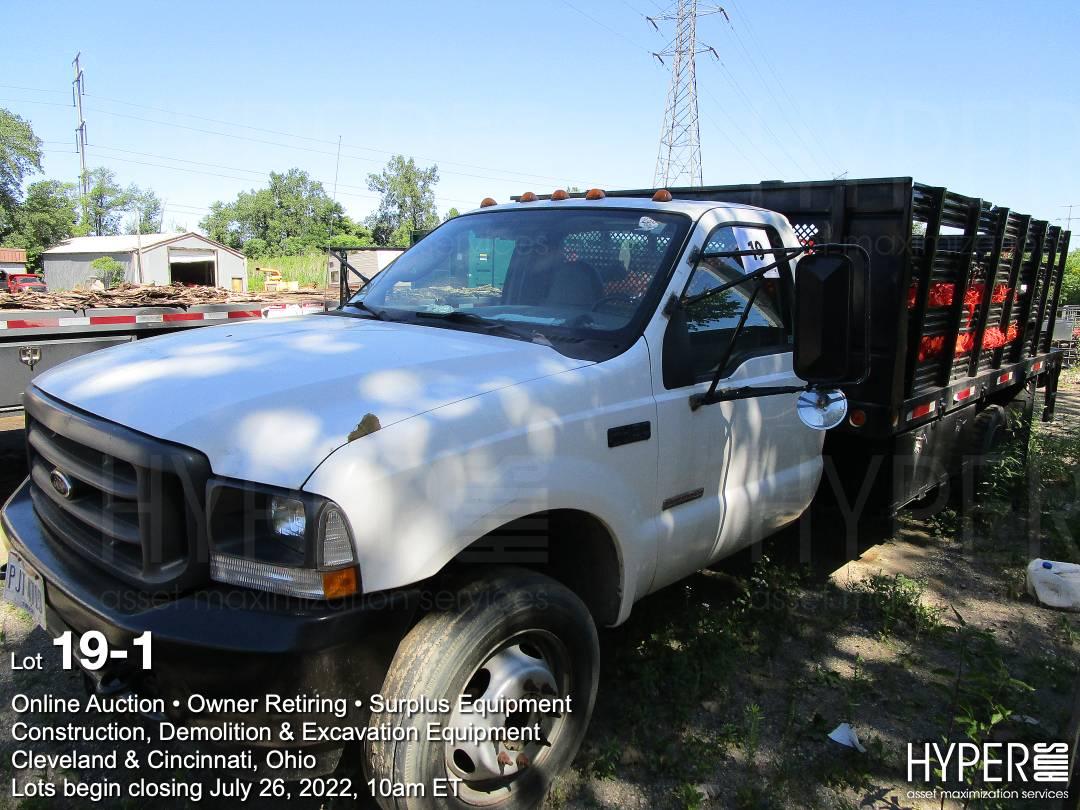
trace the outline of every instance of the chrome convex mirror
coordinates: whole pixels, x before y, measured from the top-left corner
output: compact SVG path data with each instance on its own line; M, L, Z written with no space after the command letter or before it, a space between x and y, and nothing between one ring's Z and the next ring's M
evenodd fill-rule
M797 413L803 424L812 429L825 431L837 426L843 421L847 414L848 410L846 395L840 390L815 389L801 393L797 400Z

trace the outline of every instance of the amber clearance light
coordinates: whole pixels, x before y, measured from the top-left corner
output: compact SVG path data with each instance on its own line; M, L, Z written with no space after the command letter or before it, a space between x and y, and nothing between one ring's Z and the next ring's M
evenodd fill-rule
M559 201L568 199L570 195L566 190L562 189L556 189L551 195L550 199L554 201Z
M652 201L657 202L668 202L672 201L672 194L666 189L658 189L652 197Z
M537 195L531 191L527 191L520 196L519 201L523 203L532 202L537 200Z
M322 572L323 593L326 599L333 599L355 594L358 590L357 572L355 566L328 572Z
M488 207L498 204L496 200L490 197L486 197L481 201L480 206L481 208Z
M601 189L597 188L592 188L587 191L585 195L585 199L590 200L595 200L604 199L606 196L605 192Z

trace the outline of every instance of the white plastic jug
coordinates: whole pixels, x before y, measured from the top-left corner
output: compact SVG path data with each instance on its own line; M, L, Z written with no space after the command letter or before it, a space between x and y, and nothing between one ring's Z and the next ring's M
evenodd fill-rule
M1027 570L1027 592L1039 602L1050 607L1080 612L1080 565L1046 560L1037 557L1029 563Z

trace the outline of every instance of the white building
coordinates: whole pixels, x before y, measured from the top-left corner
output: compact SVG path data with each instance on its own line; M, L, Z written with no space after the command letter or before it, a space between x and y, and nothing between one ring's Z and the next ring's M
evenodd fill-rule
M124 267L124 277L127 282L166 285L176 283L222 287L236 291L247 291L246 259L242 253L194 232L175 234L155 234L75 237L45 251L43 257L45 281L50 290L71 289L77 286L85 287L98 273L90 264L99 257L112 257Z
M22 249L0 247L0 277L10 273L19 274L28 272L25 267L26 259L26 251Z

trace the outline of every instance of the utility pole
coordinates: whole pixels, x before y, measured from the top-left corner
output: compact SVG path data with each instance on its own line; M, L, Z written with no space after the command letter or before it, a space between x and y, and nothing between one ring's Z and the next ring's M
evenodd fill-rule
M697 0L677 0L674 9L646 19L658 32L662 30L659 23L674 23L675 35L666 47L653 55L661 64L667 66L666 57L670 60L671 75L654 177L654 186L660 187L679 184L702 185L699 114L696 78L696 55L707 52L720 59L714 47L697 44L696 24L699 17L716 13L727 14L720 6L699 9Z
M89 180L86 165L86 125L83 112L82 99L85 92L84 83L84 73L80 65L81 52L73 59L74 77L72 85L73 95L73 104L76 110L78 123L76 130L76 144L80 157L80 190L85 197L89 192Z
M1069 204L1061 206L1068 209L1068 216L1057 221L1063 221L1066 223L1065 230L1071 231L1071 223L1073 219L1080 219L1080 216L1074 217L1072 211L1074 207L1080 207L1080 204Z

